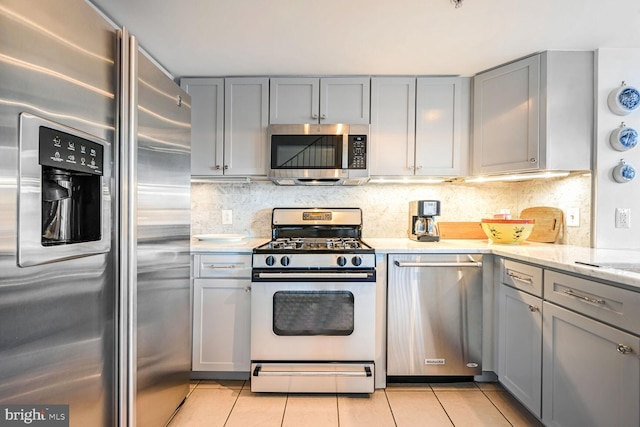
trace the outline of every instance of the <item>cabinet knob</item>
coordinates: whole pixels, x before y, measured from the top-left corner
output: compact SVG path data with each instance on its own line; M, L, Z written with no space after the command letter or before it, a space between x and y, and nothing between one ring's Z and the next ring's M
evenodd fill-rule
M311 117L314 119L318 119L318 114L314 113Z
M219 165L215 165L215 169L218 170L222 169L221 168L221 166Z
M539 308L535 306L532 305L528 305L529 309L531 312L535 312L539 311Z
M418 167L415 169L420 170L424 167L422 165L418 165L420 166L416 166Z
M252 286L246 286L244 289L245 292L250 292L252 288L250 287Z
M617 351L622 354L628 354L633 352L632 348L628 346L622 344L618 344L616 347Z
M533 164L537 163L537 159L534 157L533 157L529 159L529 161L532 165Z
M229 166L228 165L224 165L224 170L230 169L229 168Z
M320 118L322 119L326 119L326 114L321 114Z

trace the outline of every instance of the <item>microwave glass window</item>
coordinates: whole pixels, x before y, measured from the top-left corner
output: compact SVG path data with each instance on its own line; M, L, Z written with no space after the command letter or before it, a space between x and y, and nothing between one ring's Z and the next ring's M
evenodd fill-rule
M273 330L276 335L283 336L347 336L352 334L354 329L354 295L348 291L278 291L273 296Z
M271 169L338 169L342 168L342 135L272 135L271 164Z

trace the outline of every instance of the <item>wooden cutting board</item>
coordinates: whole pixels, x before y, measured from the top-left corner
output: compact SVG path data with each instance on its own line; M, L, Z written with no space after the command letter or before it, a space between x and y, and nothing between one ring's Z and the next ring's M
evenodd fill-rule
M531 207L523 210L520 214L520 219L535 219L535 225L531 234L528 238L527 241L552 243L556 242L563 223L563 212L561 209L553 207Z
M446 239L488 239L481 227L480 222L438 222L439 231L441 238Z

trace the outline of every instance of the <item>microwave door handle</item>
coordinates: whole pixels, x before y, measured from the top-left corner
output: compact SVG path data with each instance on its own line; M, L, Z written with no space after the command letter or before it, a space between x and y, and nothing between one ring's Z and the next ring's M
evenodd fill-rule
M348 161L349 163L348 153L349 155L349 143L348 139L349 135L348 133L343 133L342 136L343 140L342 141L342 163L341 168L346 170L349 166Z

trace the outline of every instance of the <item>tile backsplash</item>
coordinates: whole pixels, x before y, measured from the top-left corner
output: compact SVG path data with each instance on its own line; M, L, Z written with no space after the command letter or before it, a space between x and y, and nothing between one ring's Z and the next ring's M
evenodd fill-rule
M441 201L441 214L438 221L478 221L482 218L489 217L501 209L509 209L515 218L522 209L533 206L551 206L560 208L566 213L568 208L579 208L580 223L578 227L562 227L559 243L589 247L590 243L591 175L575 175L563 178L506 183L446 183L429 185L421 184L372 184L354 187L334 187L276 186L269 182L258 182L235 184L209 182L192 184L192 234L221 233L242 233L257 237L270 237L271 210L275 207L360 207L363 211L363 238L401 238L407 236L408 218L408 202L412 200L432 199ZM222 210L232 210L233 224L222 225Z

